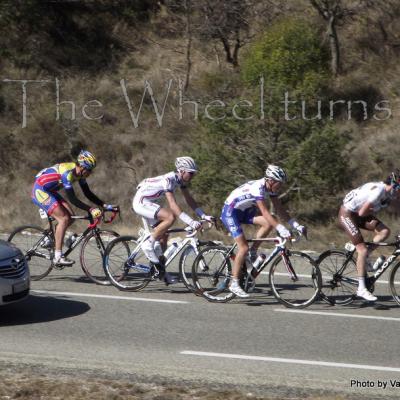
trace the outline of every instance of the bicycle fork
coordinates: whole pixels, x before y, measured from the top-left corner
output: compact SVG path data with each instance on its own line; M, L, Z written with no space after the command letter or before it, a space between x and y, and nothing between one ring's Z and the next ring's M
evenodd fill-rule
M284 249L282 249L281 252L281 256L284 262L284 264L289 274L292 281L294 282L298 281L298 278L296 273L292 266L291 262Z

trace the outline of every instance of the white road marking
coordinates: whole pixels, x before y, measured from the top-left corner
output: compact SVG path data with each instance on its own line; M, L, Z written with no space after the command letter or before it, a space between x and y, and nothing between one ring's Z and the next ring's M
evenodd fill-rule
M395 321L400 322L400 318L389 317L371 316L360 315L352 314L337 313L331 312L324 312L310 311L300 310L278 309L274 309L275 312L295 313L304 314L318 315L325 316L341 317L346 318L358 318L365 319L382 320Z
M272 362L283 363L296 364L318 366L341 368L359 369L368 370L381 371L400 372L400 368L379 366L358 364L354 364L331 362L308 360L293 359L270 357L266 357L243 355L234 354L218 353L207 352L189 351L183 351L179 354L188 355L201 356L208 357L212 357L247 360Z
M118 300L136 301L153 302L163 303L180 304L187 304L190 302L185 301L171 300L157 299L145 298L141 298L121 296L104 295L83 293L69 292L48 291L42 290L31 290L31 293L46 294L58 296L86 297L99 298Z

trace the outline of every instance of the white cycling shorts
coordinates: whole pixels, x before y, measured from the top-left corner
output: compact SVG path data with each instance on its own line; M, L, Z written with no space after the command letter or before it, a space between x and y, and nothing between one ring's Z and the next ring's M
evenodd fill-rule
M141 196L135 195L133 200L132 205L134 212L146 219L150 226L152 226L158 223L157 214L161 207L159 204L147 200Z

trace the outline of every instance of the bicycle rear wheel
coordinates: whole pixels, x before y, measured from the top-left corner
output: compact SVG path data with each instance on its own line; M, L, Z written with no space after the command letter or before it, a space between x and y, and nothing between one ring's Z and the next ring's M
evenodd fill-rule
M137 291L142 289L148 285L152 278L151 271L151 267L149 262L141 249L137 249L138 243L137 238L130 236L121 236L110 242L106 249L104 257L104 269L108 278L112 284L120 290L127 291ZM130 254L138 250L137 254L129 260Z
M54 244L53 236L47 231L37 226L27 225L16 228L8 237L8 241L16 245L21 251L28 262L31 280L40 280L47 276L53 268Z
M119 236L119 234L113 231L103 230L96 231L94 230L87 235L82 244L80 254L80 261L82 269L88 278L93 282L100 285L111 285L111 284L106 275L103 265L103 259L106 248L110 242Z
M287 256L276 258L270 269L269 276L269 280L272 291L277 300L286 307L291 308L304 308L309 306L316 300L319 295L321 282L321 278L319 270L312 258L304 253L296 251L288 251Z
M400 263L397 263L393 268L390 275L389 282L389 286L393 297L396 302L400 305Z
M347 252L340 250L327 250L319 256L317 263L320 270L322 279L321 292L322 299L332 305L345 305L349 304L355 299L358 283L357 269L355 260L349 256Z
M208 300L214 302L226 302L232 299L235 295L229 291L228 287L231 279L231 263L229 258L227 248L220 246L211 246L201 250L195 260L192 270L192 275L193 283L197 293Z

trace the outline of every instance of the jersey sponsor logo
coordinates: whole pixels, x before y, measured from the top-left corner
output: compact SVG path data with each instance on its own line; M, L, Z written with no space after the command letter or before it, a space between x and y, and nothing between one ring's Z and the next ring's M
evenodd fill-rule
M35 197L39 203L44 204L48 204L50 199L49 195L45 192L39 189L36 189L35 193Z
M397 258L398 254L396 254L391 256L390 256L376 272L375 271L374 277L376 278L384 271L385 271L388 266Z

